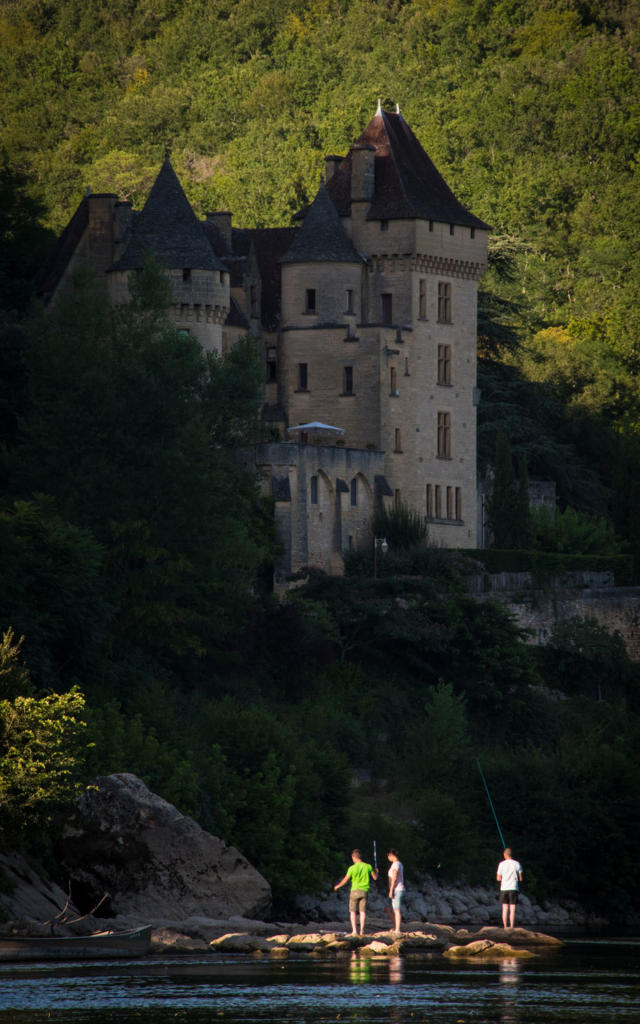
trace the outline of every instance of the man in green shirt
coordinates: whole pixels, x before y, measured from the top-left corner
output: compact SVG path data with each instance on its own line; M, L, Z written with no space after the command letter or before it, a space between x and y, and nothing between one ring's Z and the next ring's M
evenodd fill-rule
M366 914L366 904L371 878L378 880L378 869L363 861L360 850L356 849L352 851L352 864L341 881L334 886L334 892L351 879L351 887L349 903L349 908L352 930L350 935L358 935L356 925L358 911L360 920L360 935L364 934Z

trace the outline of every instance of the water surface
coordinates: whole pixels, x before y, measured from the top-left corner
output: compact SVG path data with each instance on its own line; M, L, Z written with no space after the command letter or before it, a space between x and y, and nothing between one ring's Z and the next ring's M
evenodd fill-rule
M245 1024L320 1024L354 1022L361 1024L581 1024L640 1023L640 939L570 940L562 950L530 960L507 959L496 963L450 962L440 957L362 959L355 954L346 959L291 956L287 961L241 956L152 957L129 961L0 965L0 1024Z

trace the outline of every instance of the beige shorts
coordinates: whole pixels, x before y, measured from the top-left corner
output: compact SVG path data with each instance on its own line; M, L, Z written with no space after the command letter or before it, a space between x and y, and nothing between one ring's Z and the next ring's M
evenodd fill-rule
M352 889L350 893L349 904L349 911L352 912L364 911L366 908L367 895L369 894L365 891L357 889Z

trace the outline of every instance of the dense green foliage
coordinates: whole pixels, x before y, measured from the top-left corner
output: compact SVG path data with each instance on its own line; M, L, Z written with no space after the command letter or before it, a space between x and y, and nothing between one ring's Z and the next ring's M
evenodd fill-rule
M163 317L163 279L149 265L127 307L112 311L100 283L80 273L52 315L26 314L32 274L89 185L142 205L166 148L197 212L228 207L239 226L282 225L315 193L324 153L346 152L376 108L397 103L454 192L493 227L489 265L480 296L479 463L494 465L497 436L508 437L512 454L501 462L512 515L524 521L525 477L556 480L562 512L549 523L536 513L508 543L539 544L543 570L575 551L640 551L639 227L640 7L636 0L221 0L0 0L0 489L0 630L24 634L23 667L1 668L3 800L11 802L14 827L48 818L81 774L129 770L247 853L283 898L306 881L319 885L343 869L346 849L401 845L408 869L491 881L499 851L476 762L482 760L504 832L526 865L530 893L573 893L608 912L640 905L635 867L640 851L634 796L640 787L638 673L618 641L587 621L567 623L541 652L528 647L504 609L465 597L460 561L428 546L409 520L375 527L394 541L371 580L372 548L354 555L344 581L314 577L283 604L272 600L260 583L277 546L269 508L231 458L231 445L253 437L261 374L250 338L223 361L206 357ZM78 719L83 700L89 750L57 727ZM600 869L603 848L616 850L617 876ZM28 775L29 759L40 759L43 774Z

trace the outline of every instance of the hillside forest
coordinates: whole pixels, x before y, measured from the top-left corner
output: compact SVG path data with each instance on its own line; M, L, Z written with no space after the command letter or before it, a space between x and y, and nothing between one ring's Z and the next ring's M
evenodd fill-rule
M56 873L56 841L74 794L95 775L127 770L243 852L272 883L277 908L340 877L350 848L399 847L410 881L422 873L492 885L501 850L478 766L487 779L505 837L525 866L529 895L574 898L615 920L640 911L638 794L640 790L640 673L618 635L582 618L563 623L544 647L531 646L503 606L467 596L468 559L429 545L428 533L408 509L383 524L391 547L374 579L370 550L355 552L342 579L312 573L280 600L269 584L279 544L269 503L233 460L235 446L256 439L263 373L254 339L248 337L221 359L178 337L167 317L167 282L152 263L136 280L129 304L113 309L100 282L81 269L53 310L42 311L34 297L33 277L88 187L143 204L166 150L197 213L229 208L238 227L287 225L316 192L325 153L345 153L381 103L402 113L457 196L492 228L489 266L479 298L479 471L496 473L493 525L497 548L626 558L636 583L640 564L640 163L640 0L74 0L0 0L0 845L25 848ZM529 478L556 482L559 511L546 519L521 501ZM615 857L616 871L602 870L605 850Z

